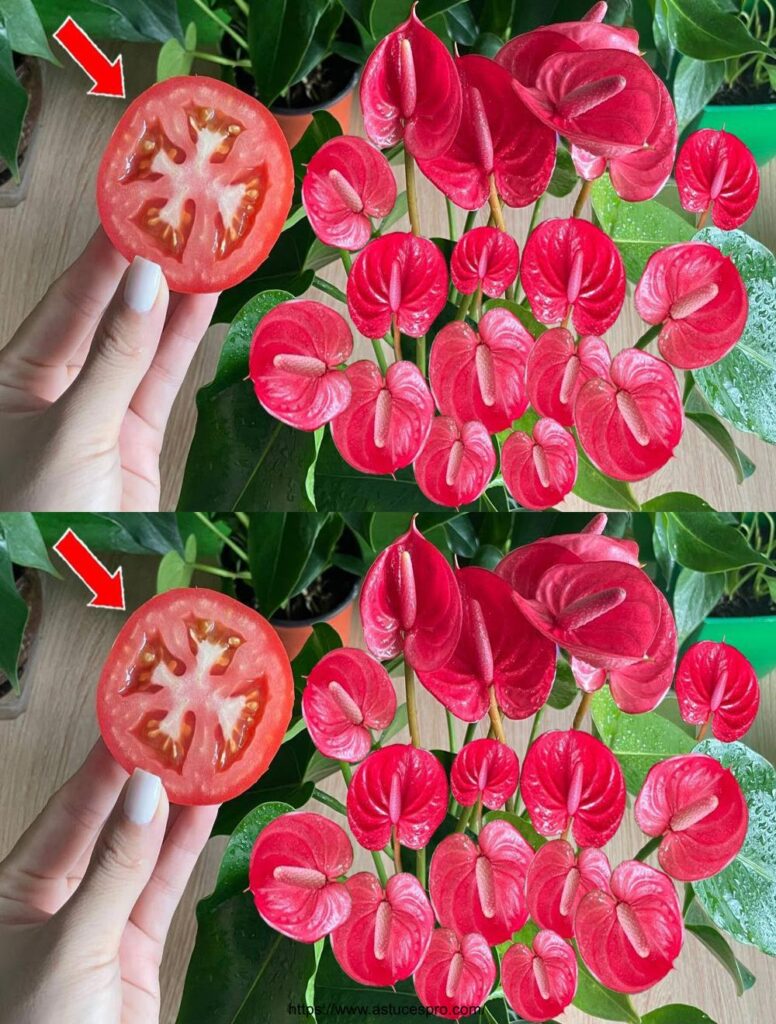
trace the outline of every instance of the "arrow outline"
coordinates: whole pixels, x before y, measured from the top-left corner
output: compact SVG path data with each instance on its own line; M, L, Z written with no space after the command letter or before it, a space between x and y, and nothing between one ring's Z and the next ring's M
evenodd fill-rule
M103 608L107 610L126 610L123 570L121 566L112 574L104 564L72 529L68 527L56 543L52 547L58 556L93 595L92 599L88 602L87 607ZM94 604L98 599L98 592L94 588L65 556L60 552L60 546L68 537L72 537L80 546L102 570L107 578L114 581L118 578L121 592L121 605Z
M92 87L88 90L87 95L109 96L122 99L126 98L123 58L120 53L112 62L106 54L89 35L69 14L52 36L68 55L92 81ZM98 87L98 81L91 72L60 38L60 33L69 26L73 26L92 47L95 52L100 55L105 62L106 67L114 68L118 65L121 81L121 94L94 92Z

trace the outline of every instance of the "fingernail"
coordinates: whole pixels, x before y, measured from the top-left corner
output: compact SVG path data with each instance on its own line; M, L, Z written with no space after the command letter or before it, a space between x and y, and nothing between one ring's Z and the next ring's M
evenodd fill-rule
M124 301L134 312L145 313L152 309L158 293L161 279L161 268L158 264L137 255L133 260L126 277L124 292Z
M124 812L127 818L134 823L140 825L148 824L154 817L159 802L161 791L161 781L159 777L142 769L135 769L127 786L124 802Z

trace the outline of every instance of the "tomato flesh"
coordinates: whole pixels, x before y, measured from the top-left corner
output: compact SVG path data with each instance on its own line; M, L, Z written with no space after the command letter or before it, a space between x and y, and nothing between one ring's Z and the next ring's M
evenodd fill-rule
M204 589L178 589L158 595L139 608L124 624L106 661L98 686L97 709L101 733L114 758L129 772L138 766L161 777L171 802L186 804L212 804L228 800L250 787L267 769L288 727L294 700L293 678L288 658L276 633L262 616L226 595Z
M97 186L98 209L104 228L116 247L128 260L139 254L161 265L171 289L184 292L217 292L247 278L264 260L280 234L293 197L293 167L288 146L275 119L261 103L227 84L207 77L185 76L159 82L138 97L124 113L112 135L99 168Z

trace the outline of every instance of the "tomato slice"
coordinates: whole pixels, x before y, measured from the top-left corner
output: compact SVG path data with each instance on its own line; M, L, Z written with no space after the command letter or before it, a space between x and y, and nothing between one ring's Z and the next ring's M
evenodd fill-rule
M130 104L115 128L102 159L97 177L97 201L100 219L113 244L128 260L139 254L161 265L171 289L183 292L217 292L244 280L264 261L279 236L290 207L295 182L289 148L276 120L261 103L230 85L208 77L187 76L168 79L149 88Z
M250 787L265 772L280 745L291 716L294 697L293 677L289 661L278 635L262 616L234 599L207 589L175 589L152 598L131 615L120 631L103 668L97 690L97 714L102 736L115 759L129 772L138 766L161 777L171 801L180 804L213 804L228 800Z

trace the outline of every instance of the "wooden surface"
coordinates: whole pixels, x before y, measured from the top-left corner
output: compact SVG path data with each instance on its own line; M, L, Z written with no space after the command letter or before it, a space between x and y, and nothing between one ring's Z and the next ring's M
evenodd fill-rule
M124 105L118 101L87 97L84 75L69 62L63 71L46 67L43 121L36 151L29 194L25 202L14 210L0 209L0 238L4 269L0 278L0 344L4 343L52 281L78 254L97 223L93 194L96 168L104 146ZM776 508L776 450L749 435L738 435L740 445L758 466L754 476L739 487L725 458L690 423L673 461L651 479L635 485L636 496L642 500L667 491L692 491L704 497L715 509L726 510ZM209 331L174 409L163 454L162 509L174 507L180 487L186 457L195 422L194 394L213 375L224 329L216 326ZM776 246L776 160L763 173L760 203L746 229L772 249ZM129 45L124 48L128 92L132 96L153 80L154 50ZM419 174L421 221L426 235L447 234L443 197ZM614 350L634 342L645 329L628 300L624 315L608 337ZM527 231L529 211L507 211L508 221L521 247ZM570 215L572 197L547 202L543 216ZM585 504L572 497L561 507L569 509L585 508ZM342 271L328 267L324 273L336 280ZM314 298L333 302L315 291ZM372 355L366 343L362 354Z

